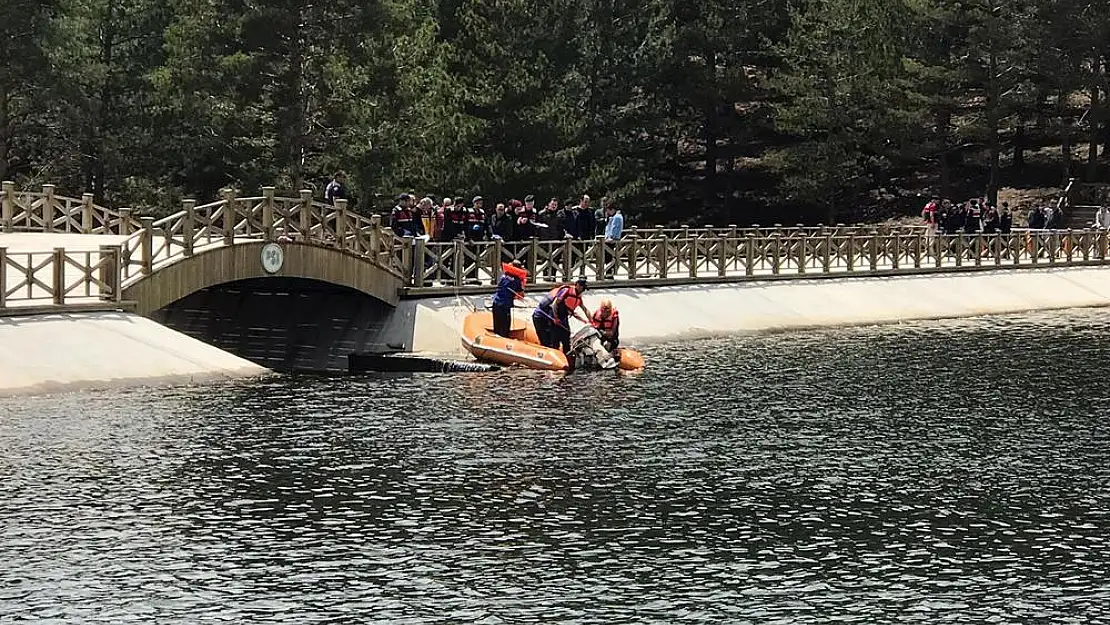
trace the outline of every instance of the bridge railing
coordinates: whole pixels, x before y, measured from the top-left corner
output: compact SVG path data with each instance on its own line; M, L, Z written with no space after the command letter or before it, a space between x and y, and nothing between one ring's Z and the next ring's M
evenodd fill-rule
M138 229L123 242L123 278L126 282L151 273L166 263L193 255L209 247L235 244L236 240L250 239L271 240L293 240L332 247L362 256L388 269L389 250L384 247L380 218L363 216L349 211L342 200L333 206L314 201L310 191L301 191L298 198L277 196L273 187L265 187L262 196L238 198L232 191L225 191L221 200L197 206L194 200L184 200L182 210L158 220L147 217L140 218Z
M617 241L581 241L510 243L495 241L478 243L428 243L418 240L406 240L408 252L402 255L410 293L431 295L456 291L461 287L485 291L500 275L502 261L519 260L531 271L530 283L544 285L573 280L579 276L616 285L652 285L696 282L843 275L876 276L927 271L957 271L970 268L1006 268L1110 264L1110 237L1106 231L1083 230L1079 231L1024 231L992 235L966 235L929 237L922 233L830 233L820 237L804 233L762 235L674 238L663 236L631 237ZM128 276L125 245L111 245L92 250L70 250L16 251L0 246L0 310L37 305L63 306L120 301ZM167 263L170 246L145 236L139 238L142 258L154 259L156 250ZM190 239L193 249L219 244L216 229ZM155 232L153 219L145 222L143 232Z
M125 235L138 229L139 221L130 208L114 209L94 204L92 194L86 193L80 199L56 195L54 185L44 184L41 192L18 191L12 182L4 181L0 190L0 232L28 232Z
M120 266L121 248L116 246L102 246L97 250L68 250L60 247L49 251L11 251L5 247L0 247L0 309L39 305L59 306L101 302L121 302Z
M886 231L840 228L818 230L749 231L744 234L700 233L696 236L669 237L665 231L635 233L618 241L588 240L509 242L500 241L433 243L408 237L395 251L394 261L410 289L423 293L448 292L469 285L491 285L499 278L502 263L517 260L529 271L531 283L552 284L586 277L592 280L645 285L750 278L778 278L823 275L877 275L926 271L950 271L976 267L1105 264L1110 240L1106 231L1084 230L1037 231L1021 230L1005 234L929 236L922 227Z

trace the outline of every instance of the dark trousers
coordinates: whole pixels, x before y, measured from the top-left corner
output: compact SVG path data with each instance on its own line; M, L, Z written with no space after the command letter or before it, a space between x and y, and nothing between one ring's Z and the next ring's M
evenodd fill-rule
M540 311L533 314L533 322L542 345L551 348L559 348L565 353L569 353L571 337L570 333L568 320L562 320L558 323Z
M492 309L493 322L495 334L508 338L510 335L512 314L511 314L512 306L494 306Z
M570 354L571 334L569 328L569 324L568 320L562 320L562 325L552 324L551 332L553 339L553 343L552 347L558 347L565 354Z
M532 319L536 332L541 344L545 347L553 347L557 346L552 341L552 333L553 323L547 316L537 311L533 313Z

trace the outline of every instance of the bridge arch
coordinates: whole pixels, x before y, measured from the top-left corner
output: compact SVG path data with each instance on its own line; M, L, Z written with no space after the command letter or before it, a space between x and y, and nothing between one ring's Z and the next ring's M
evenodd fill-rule
M222 284L268 277L299 278L342 286L372 296L393 307L398 303L402 281L395 275L374 264L364 257L333 248L298 242L280 243L284 258L280 268L271 274L262 265L262 249L267 242L259 241L237 241L232 245L209 248L161 267L123 288L122 299L135 303L136 313L147 315L199 291Z

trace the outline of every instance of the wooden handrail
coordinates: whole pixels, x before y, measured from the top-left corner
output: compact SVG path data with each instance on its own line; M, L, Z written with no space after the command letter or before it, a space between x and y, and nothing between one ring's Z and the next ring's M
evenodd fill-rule
M911 273L1054 266L1110 265L1110 233L1099 230L1063 230L1017 231L1006 234L927 237L922 230L909 237L898 231L886 235L876 230L869 232L787 237L775 232L757 235L677 238L653 237L638 239L545 242L537 239L524 243L496 241L466 244L456 241L441 244L407 237L395 264L411 296L469 292L488 292L499 276L502 262L520 260L531 273L530 284L539 289L582 275L604 285L631 286L839 276L878 276ZM173 260L166 228L175 222L163 221L159 227L147 217L139 230L122 244L77 251L60 248L38 251L13 251L0 246L0 309L30 304L75 305L96 301L118 302L129 283ZM363 254L348 250L353 262L374 262L376 244L372 235ZM223 245L219 237L211 245Z

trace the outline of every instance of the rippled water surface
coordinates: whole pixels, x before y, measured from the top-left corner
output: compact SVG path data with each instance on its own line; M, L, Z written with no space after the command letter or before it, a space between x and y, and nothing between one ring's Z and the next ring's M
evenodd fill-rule
M0 620L69 623L630 623L857 623L1110 623L1110 311L1078 311L1045 315L774 335L651 347L651 370L636 376L508 374L340 378L293 377L211 386L0 400Z

